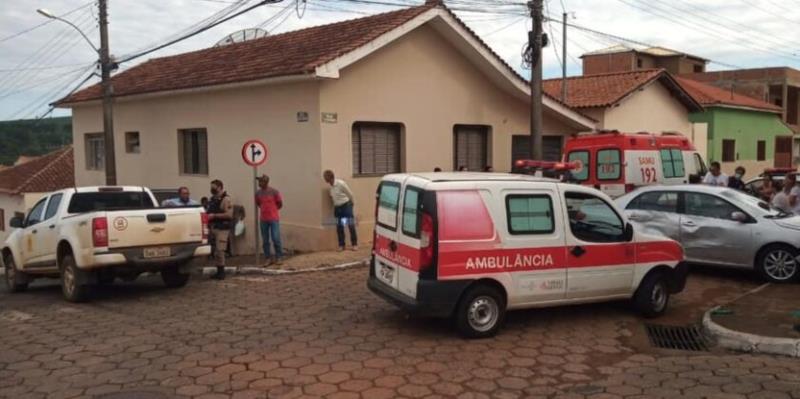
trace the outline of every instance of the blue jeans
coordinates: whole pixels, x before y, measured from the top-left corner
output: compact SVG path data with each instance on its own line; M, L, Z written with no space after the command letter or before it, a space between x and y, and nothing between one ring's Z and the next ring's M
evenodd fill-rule
M276 258L282 258L283 256L280 234L280 225L279 221L260 221L260 226L263 249L264 254L268 259L271 255L270 248L270 240L271 238L275 252Z
M350 234L351 243L352 247L357 245L357 237L355 225L355 221L353 211L353 204L349 202L340 206L334 207L334 215L336 219L338 244L340 248L345 248L345 225L347 226Z

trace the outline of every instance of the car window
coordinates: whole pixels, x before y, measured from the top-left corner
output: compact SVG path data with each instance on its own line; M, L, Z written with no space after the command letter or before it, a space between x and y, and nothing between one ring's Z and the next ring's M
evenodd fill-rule
M380 184L378 203L378 224L389 229L396 230L397 224L397 217L400 192L400 187L399 183L391 182L384 182Z
M549 195L509 195L506 199L506 210L509 234L548 234L554 232L554 218L553 214L552 201Z
M741 210L724 200L712 195L697 193L685 193L685 213L689 215L719 219L732 220L731 216L733 212L741 212Z
M630 202L626 208L630 210L641 210L665 212L669 212L673 213L677 212L678 198L678 194L674 192L648 192L640 195Z
M583 181L589 179L589 151L574 151L569 153L568 158L568 162L577 162L581 165L579 168L571 172L572 178L577 181Z
M29 213L26 220L26 226L31 226L36 224L42 221L42 218L46 202L46 198L44 198L37 202Z
M420 206L420 193L419 189L412 187L407 187L405 192L403 205L402 222L402 230L404 234L414 237L419 237L419 222L418 218Z
M56 194L51 197L46 209L45 215L43 220L48 220L53 217L56 213L61 202L63 194Z
M620 151L616 149L605 149L597 152L597 178L600 180L615 180L620 178L621 174L621 160Z
M602 199L591 194L568 192L565 196L571 232L578 239L590 242L619 242L624 241L624 225L622 219L610 205Z
M67 211L69 213L83 213L97 211L124 210L128 210L151 209L156 207L151 198L145 191L100 191L98 192L88 192L76 193L71 197Z
M694 156L696 172L696 174L703 176L707 173L707 170L702 158L699 153L695 153Z

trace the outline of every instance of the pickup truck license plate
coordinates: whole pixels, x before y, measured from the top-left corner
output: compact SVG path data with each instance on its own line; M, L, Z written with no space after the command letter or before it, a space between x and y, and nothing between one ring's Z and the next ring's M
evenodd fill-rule
M378 271L378 275L381 280L391 285L393 284L394 268L391 266L381 263Z
M144 248L143 253L143 258L156 258L167 257L171 256L171 247L151 247L149 248Z

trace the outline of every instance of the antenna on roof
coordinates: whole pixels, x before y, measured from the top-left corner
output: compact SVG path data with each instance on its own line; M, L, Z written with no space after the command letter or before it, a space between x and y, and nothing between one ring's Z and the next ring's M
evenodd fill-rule
M226 36L215 44L215 47L219 47L231 44L243 42L257 39L265 37L269 34L266 30L259 28L249 28L234 32Z

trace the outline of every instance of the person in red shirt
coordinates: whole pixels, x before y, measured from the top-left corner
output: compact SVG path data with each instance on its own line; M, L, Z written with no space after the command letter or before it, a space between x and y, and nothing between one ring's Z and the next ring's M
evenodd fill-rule
M263 175L257 178L260 189L256 192L255 201L259 209L260 217L260 228L262 239L263 250L269 265L271 262L270 239L275 252L274 263L278 265L282 263L283 254L280 235L279 212L283 205L281 195L279 191L269 186L270 179L267 175Z

